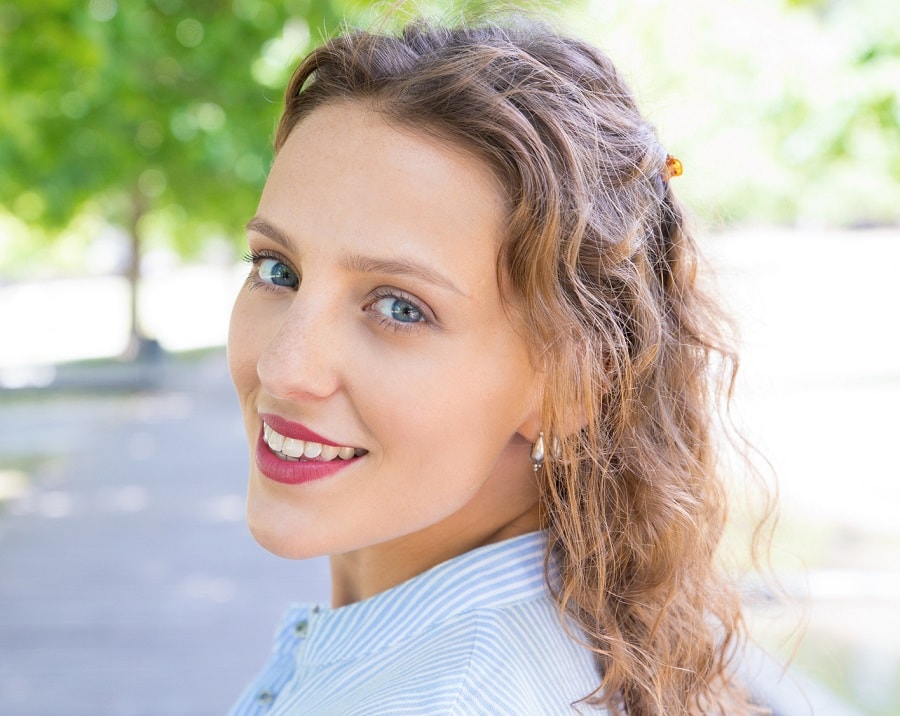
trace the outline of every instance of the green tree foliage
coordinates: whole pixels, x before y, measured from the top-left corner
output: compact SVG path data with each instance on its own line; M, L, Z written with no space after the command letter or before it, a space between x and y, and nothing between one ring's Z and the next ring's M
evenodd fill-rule
M0 5L0 166L0 199L5 208L31 227L30 237L52 240L82 213L103 215L105 221L125 228L131 238L135 258L143 241L161 237L188 253L214 232L234 233L252 213L271 158L270 139L290 65L325 31L336 28L346 11L340 0L312 0L278 3L261 0L44 0ZM135 259L129 273L136 282L140 266Z
M93 0L87 1L51 0L39 3L7 5L0 10L0 30L3 40L0 79L4 101L0 107L0 161L6 169L0 177L0 194L19 217L52 230L66 225L87 203L99 201L111 220L125 223L154 212L170 217L168 230L185 240L204 222L227 224L247 214L264 178L272 123L278 108L278 86L284 79L285 61L302 52L310 37L309 27L301 18L286 26L286 8L258 0L183 2L179 0ZM336 20L331 4L319 3L310 18Z
M637 89L642 106L657 125L666 147L685 161L685 175L678 180L679 193L713 224L745 222L832 225L892 224L900 218L900 3L881 0L707 0L608 2L589 1L571 13L570 25L608 50Z
M786 0L792 15L817 28L823 39L821 72L798 79L787 90L773 113L773 120L781 135L779 150L781 160L804 178L807 194L821 197L813 206L818 210L860 224L896 221L900 216L900 3L877 0Z

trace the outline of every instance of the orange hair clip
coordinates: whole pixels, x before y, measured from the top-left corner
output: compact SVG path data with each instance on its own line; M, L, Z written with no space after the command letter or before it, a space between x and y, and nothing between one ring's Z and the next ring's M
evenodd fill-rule
M683 166L681 161L677 158L671 155L667 155L665 164L664 181L668 181L670 178L681 176L683 173Z

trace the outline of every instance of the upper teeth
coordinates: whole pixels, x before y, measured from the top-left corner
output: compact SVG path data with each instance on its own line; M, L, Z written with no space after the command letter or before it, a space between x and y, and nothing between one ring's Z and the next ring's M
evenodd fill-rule
M264 433L264 440L271 450L283 457L294 459L307 458L322 461L330 461L338 458L346 460L365 453L367 451L347 446L336 446L286 437L273 430L269 425L264 423L263 427Z

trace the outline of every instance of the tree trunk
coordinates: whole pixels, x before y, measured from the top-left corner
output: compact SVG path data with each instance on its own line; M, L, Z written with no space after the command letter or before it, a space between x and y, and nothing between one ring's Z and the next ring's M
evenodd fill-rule
M132 194L131 211L126 229L128 234L130 247L130 257L126 277L128 281L130 310L129 311L129 340L124 357L128 360L135 360L141 357L145 352L148 340L140 324L138 291L141 278L141 265L142 251L139 224L146 210L146 199L136 187Z

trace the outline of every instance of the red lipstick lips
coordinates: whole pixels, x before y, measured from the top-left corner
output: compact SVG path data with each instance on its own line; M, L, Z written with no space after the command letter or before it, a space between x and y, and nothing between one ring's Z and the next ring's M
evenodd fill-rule
M359 461L364 455L346 459L337 458L327 461L316 459L285 460L277 456L265 442L263 429L261 426L256 447L256 465L264 476L276 482L292 485L301 484L329 477ZM288 438L338 447L342 446L321 436L302 425L272 414L260 414L261 420L276 432Z

